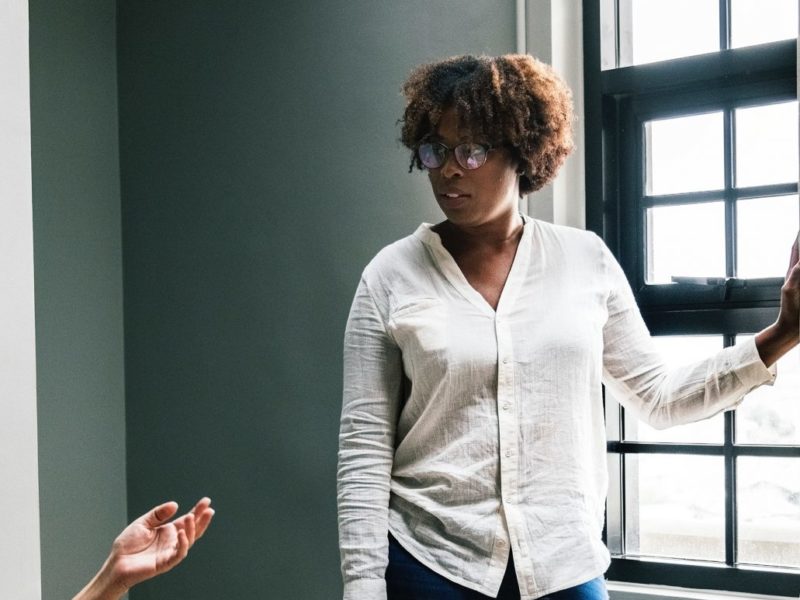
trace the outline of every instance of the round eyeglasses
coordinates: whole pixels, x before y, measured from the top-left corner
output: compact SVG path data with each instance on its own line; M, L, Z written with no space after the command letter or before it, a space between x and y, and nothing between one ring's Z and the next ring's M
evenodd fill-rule
M417 152L421 162L426 168L431 169L439 168L445 163L448 153L452 151L458 164L464 169L471 170L481 167L486 161L488 153L492 149L491 146L473 143L463 143L451 148L440 142L428 142L419 145Z

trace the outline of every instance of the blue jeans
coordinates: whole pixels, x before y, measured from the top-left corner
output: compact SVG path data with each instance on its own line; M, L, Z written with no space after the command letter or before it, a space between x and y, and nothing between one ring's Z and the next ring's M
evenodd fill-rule
M401 546L393 537L389 535L389 562L385 577L387 586L387 600L488 600L490 597L459 585L436 573L418 561ZM603 576L592 580L574 587L549 594L538 600L609 600ZM513 560L511 556L496 600L520 600L520 595L513 564Z

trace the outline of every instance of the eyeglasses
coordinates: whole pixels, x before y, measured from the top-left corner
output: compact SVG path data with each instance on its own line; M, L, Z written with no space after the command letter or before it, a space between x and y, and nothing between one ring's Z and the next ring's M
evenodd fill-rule
M471 170L481 167L486 161L488 153L492 149L491 146L473 143L463 143L451 148L440 142L428 142L419 145L417 152L420 160L425 167L429 169L433 169L440 168L445 162L447 158L448 152L452 151L458 164L464 169Z

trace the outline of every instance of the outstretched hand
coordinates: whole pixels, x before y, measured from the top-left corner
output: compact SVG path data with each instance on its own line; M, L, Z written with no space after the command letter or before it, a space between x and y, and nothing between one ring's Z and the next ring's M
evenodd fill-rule
M177 512L178 504L174 502L167 502L154 508L131 523L120 533L113 543L111 553L102 568L93 579L73 600L115 600L123 595L131 586L172 569L185 558L194 542L204 534L214 515L210 499L204 497L187 513L169 522Z
M800 250L797 245L800 241L800 232L792 247L788 269L784 283L781 289L781 301L779 315L775 323L757 334L755 340L760 356L765 365L770 366L800 342Z
M127 588L171 569L184 559L193 543L203 535L215 513L210 507L210 499L202 498L191 511L170 522L168 521L177 513L178 505L174 502L168 502L156 507L130 524L120 534L113 543L111 557L115 564L114 570L118 580Z
M800 233L798 233L798 237L793 244L791 254L790 263L782 290L780 315L778 321L785 320L787 329L791 330L800 335L800 249L798 245L800 242Z

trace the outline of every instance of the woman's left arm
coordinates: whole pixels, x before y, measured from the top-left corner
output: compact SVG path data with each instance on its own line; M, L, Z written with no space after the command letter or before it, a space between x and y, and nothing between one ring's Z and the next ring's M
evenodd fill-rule
M800 268L798 244L800 240L800 233L792 247L790 263L786 278L781 290L781 302L779 314L777 321L757 334L755 338L755 343L762 361L768 367L775 363L779 358L800 343Z
M704 359L678 365L668 365L651 338L634 298L633 292L621 267L602 241L598 240L609 291L606 301L607 319L603 328L603 382L612 396L641 420L658 429L687 423L710 417L722 411L734 409L750 391L763 384L770 384L775 378L775 370L766 366L754 337L720 350ZM798 329L797 284L795 275L784 287L784 298L781 316L772 327L765 330L766 353L774 354L776 359L797 343ZM793 338L788 331L794 321ZM793 253L793 265L798 261ZM792 289L795 295L792 307Z

